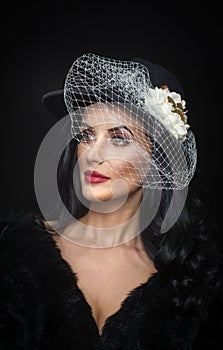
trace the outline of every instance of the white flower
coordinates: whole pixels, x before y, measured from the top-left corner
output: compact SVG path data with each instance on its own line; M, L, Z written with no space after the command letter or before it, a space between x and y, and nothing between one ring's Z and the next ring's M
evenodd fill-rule
M186 139L187 131L189 127L187 123L186 109L186 103L181 97L181 95L175 92L171 92L167 86L159 88L157 87L153 88L149 88L148 94L145 97L145 107L149 112L151 114L164 124L164 125L178 140L182 142Z

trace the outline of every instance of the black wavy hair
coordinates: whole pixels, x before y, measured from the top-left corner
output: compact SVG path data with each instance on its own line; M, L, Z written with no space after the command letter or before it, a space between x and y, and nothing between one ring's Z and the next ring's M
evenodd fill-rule
M146 252L150 259L152 259L156 268L166 283L170 283L173 289L173 302L176 307L180 306L187 310L195 307L202 317L207 317L207 307L219 292L223 291L223 287L220 282L223 269L222 247L218 232L218 228L207 207L198 197L195 193L193 184L193 180L188 192L186 201L180 216L172 227L165 233L161 233L161 227L173 194L171 190L162 190L161 200L158 211L152 221L141 233L141 238ZM75 191L73 180L73 170L77 160L76 149L77 151L77 141L72 139L65 149L61 157L58 167L57 178L60 195L64 205L71 215L77 219L85 215L88 209L79 200ZM63 221L63 211L59 208L58 213L59 220Z

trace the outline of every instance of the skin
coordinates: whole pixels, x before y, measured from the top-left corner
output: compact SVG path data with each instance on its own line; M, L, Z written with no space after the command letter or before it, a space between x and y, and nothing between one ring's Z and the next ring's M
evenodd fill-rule
M143 131L132 118L129 118L129 111L126 118L126 112L115 107L107 109L97 105L92 105L86 109L83 115L81 130L82 135L79 144L77 153L80 171L80 177L83 196L93 204L103 202L103 208L106 204L113 208L114 203L118 201L124 196L126 204L122 213L123 215L127 209L131 215L138 207L140 203L143 191L140 175L134 165L139 167L140 161L144 161L141 155L142 151L150 152L148 140ZM108 177L108 181L97 184L88 183L85 178L84 172L87 170L94 170ZM121 216L119 210L115 224L120 221ZM114 215L112 219L114 225Z
M83 116L84 125L81 130L87 142L80 141L77 152L80 171L80 178L83 196L90 202L89 212L79 220L92 229L99 227L110 228L129 221L139 207L143 192L140 175L135 167L136 162L131 162L135 155L138 160L143 149L149 154L150 150L147 138L136 122L129 123L126 114L119 112L118 119L116 118L117 110L111 108L105 109L94 105L87 108ZM148 280L156 270L153 263L146 254L139 235L123 244L99 249L86 247L75 244L65 238L67 232L62 235L57 235L56 241L63 257L70 265L77 277L79 286L92 309L92 313L100 334L107 318L118 310L129 292ZM110 178L105 182L94 184L87 182L84 174L85 170L95 170ZM116 138L132 138L132 132L134 136L134 141L141 145L141 153L134 154L132 147L128 153L129 143L122 140L118 142ZM109 130L121 125L127 126L131 132L125 129L118 129L114 132ZM78 227L76 222L67 228L70 233ZM106 144L107 140L111 141L106 152ZM113 142L123 145L117 148ZM123 228L128 230L128 224ZM119 152L118 158L114 156ZM117 228L117 234L119 234L119 228ZM138 223L136 219L136 227Z

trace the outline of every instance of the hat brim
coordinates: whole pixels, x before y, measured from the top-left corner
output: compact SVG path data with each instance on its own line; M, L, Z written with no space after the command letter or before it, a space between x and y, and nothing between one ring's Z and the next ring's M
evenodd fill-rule
M49 92L48 92L43 95L41 100L42 104L47 111L58 120L62 118L68 113L65 105L64 98L64 90L57 90Z
M159 87L163 85L168 85L169 89L173 91L178 92L184 99L184 93L183 88L180 82L174 74L165 68L153 62L139 58L133 58L131 61L140 63L148 68L152 84ZM68 114L68 112L64 100L64 89L48 92L42 96L42 103L46 110L51 114L58 120ZM87 87L81 89L77 89L71 93L75 94L75 100L79 102L77 107L83 107L93 102L99 102L101 96L102 100L104 101L109 98L109 92L105 90L95 91L91 90ZM116 96L112 95L110 99L117 100L117 96ZM94 95L98 96L98 98L94 100Z
M105 90L107 89L101 90L95 90L88 88L81 88L72 90L70 94L76 97L72 101L72 109L76 109L85 107L94 103L105 103L118 102L122 103L126 102L124 99L113 91ZM64 101L64 90L57 90L55 91L49 92L43 95L42 100L42 104L46 109L49 112L59 120L69 113Z

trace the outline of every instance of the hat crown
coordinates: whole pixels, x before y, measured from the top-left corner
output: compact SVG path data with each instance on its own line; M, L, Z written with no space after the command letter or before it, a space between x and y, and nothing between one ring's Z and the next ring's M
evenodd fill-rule
M152 86L148 69L142 63L131 61L122 61L101 56L90 53L91 54L85 54L75 60L68 72L65 80L64 89L64 98L68 112L72 111L73 107L70 103L72 98L71 95L79 92L85 94L91 92L100 95L101 91L105 97L106 93L110 96L115 94L120 98L120 97L127 102L131 102L140 106L148 91L148 88Z

